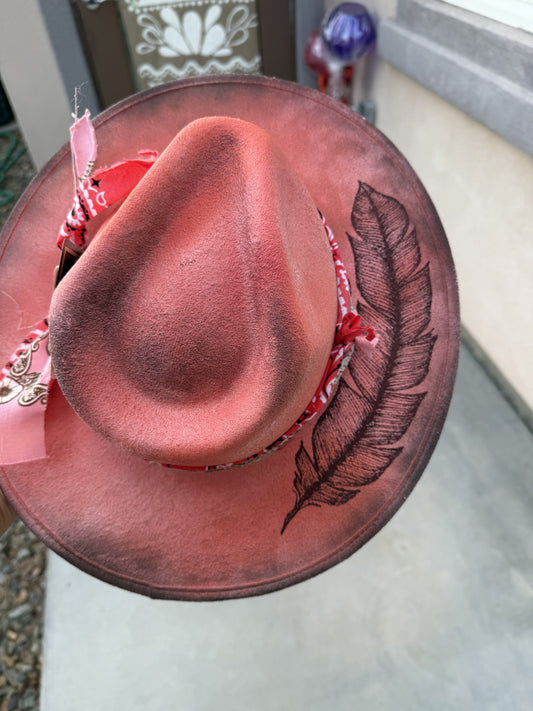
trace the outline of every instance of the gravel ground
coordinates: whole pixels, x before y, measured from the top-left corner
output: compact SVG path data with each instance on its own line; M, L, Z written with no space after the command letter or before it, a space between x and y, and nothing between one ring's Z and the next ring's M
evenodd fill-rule
M46 561L46 547L18 520L0 539L0 711L38 711L42 654L42 622ZM21 136L17 129L12 127L0 127L0 229L2 228L12 208L35 173L32 163L27 153L22 154L11 166L7 165L23 145ZM18 143L13 146L13 135Z
M42 657L42 617L45 582L46 554L45 546L18 520L0 540L0 711L35 710L39 708L39 694Z

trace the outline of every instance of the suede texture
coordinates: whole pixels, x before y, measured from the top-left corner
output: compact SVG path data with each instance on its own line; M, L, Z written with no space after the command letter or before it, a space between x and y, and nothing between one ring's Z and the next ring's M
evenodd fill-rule
M372 357L357 349L325 414L306 425L285 447L247 466L213 472L170 470L124 450L100 435L75 413L56 382L51 388L45 422L47 459L0 467L0 488L26 524L59 554L86 571L109 582L154 597L193 600L230 598L270 592L313 576L350 555L379 531L405 500L422 473L439 437L452 393L458 353L459 319L457 288L449 246L430 199L409 164L381 133L353 112L324 95L296 85L264 77L224 76L174 82L134 96L95 119L99 149L97 168L134 156L142 149L165 150L180 132L198 119L216 115L243 119L266 131L312 198L304 216L313 235L314 208L319 208L334 232L351 283L353 300L381 337ZM180 185L189 198L160 216L166 226L183 221L184 208L195 228L195 243L180 226L181 262L152 245L145 248L135 225L128 225L111 249L98 237L57 292L55 307L72 293L71 312L88 310L81 278L84 263L93 265L86 277L96 283L89 296L110 329L104 340L98 325L90 324L109 350L106 354L89 344L85 333L66 337L93 349L90 359L76 351L92 387L107 404L91 406L124 423L137 418L137 402L142 396L161 421L168 406L181 402L190 382L210 401L226 396L218 390L212 397L195 363L186 361L188 379L175 371L164 349L180 350L179 333L160 334L161 317L169 323L178 315L189 346L196 348L195 328L187 328L189 302L166 300L165 284L174 291L175 275L200 268L187 262L199 248L204 258L204 283L191 307L191 323L203 323L196 338L216 344L220 336L202 300L201 318L196 304L206 295L225 313L232 300L218 300L216 279L203 246L203 218L194 211L193 203L207 205L198 181L195 188ZM71 156L66 146L45 166L16 207L0 239L0 355L6 363L15 348L50 309L53 267L60 261L54 238L72 203ZM266 373L268 366L240 353L232 365L233 343L242 331L263 341L244 306L249 288L237 243L230 243L228 261L218 240L209 237L218 265L239 295L239 317L226 313L231 329L221 359L222 382L239 381L242 364ZM303 288L294 272L308 259L300 254L297 265L287 265L288 282L269 271L290 307L306 312L290 319L305 321L311 303L328 312L311 293L316 273ZM128 360L116 344L127 338L146 353L142 367ZM121 371L130 372L127 390L135 394L133 403L108 387ZM282 236L296 234L278 221L278 236L271 241L282 266L288 249ZM135 297L136 311L126 311L113 290L114 284L124 283ZM253 217L272 226L287 209L261 198L271 217ZM153 196L135 207L136 219L152 225ZM91 233L114 237L114 218L103 214ZM237 232L252 219L234 204L232 221ZM272 328L262 294L253 306L268 329ZM287 347L267 345L275 360L294 348L292 339ZM228 215L207 216L205 226L227 225ZM164 276L155 292L153 268L157 265ZM106 298L118 303L105 305L97 285L106 283ZM287 173L270 147L271 165ZM159 381L161 410L150 390ZM220 185L220 195L235 196L232 186ZM137 335L141 312L150 317ZM256 396L263 382L251 380ZM259 272L257 288L268 288ZM222 198L209 193L214 207ZM155 293L165 306L153 306ZM297 248L306 251L310 236ZM151 326L159 338L148 338ZM304 338L313 341L311 328Z
M83 256L55 290L51 308L50 342L53 366L62 391L78 415L99 434L147 460L184 466L219 465L250 457L278 439L297 420L313 396L327 364L333 342L337 310L335 273L330 247L316 206L304 185L265 130L238 119L209 117L184 127L108 223L98 232Z

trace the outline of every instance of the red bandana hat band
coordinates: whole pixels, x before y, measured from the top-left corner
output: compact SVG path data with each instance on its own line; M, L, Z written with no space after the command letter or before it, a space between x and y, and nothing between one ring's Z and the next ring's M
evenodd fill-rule
M44 423L48 392L52 378L50 357L48 351L48 320L45 319L35 326L0 373L0 464L12 464L46 458ZM57 240L58 247L63 248L66 240L72 241L83 253L87 245L86 223L107 208L128 195L154 163L158 154L153 151L141 151L139 159L123 161L109 168L98 170L89 177L96 155L96 142L93 128L87 113L71 127L71 143L75 175L84 177L76 179L74 204L60 230ZM337 318L334 341L325 371L311 401L296 422L272 444L248 458L224 464L201 467L183 467L176 465L161 464L170 468L207 471L225 469L246 464L279 449L307 423L323 411L327 405L343 371L351 358L356 343L364 348L376 346L377 339L372 328L361 325L361 317L352 309L349 281L333 233L321 214L334 261L337 287Z

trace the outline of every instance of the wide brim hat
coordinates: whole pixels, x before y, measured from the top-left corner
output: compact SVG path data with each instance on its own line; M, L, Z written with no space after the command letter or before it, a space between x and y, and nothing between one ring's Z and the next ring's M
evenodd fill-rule
M191 600L231 598L266 593L306 579L343 560L371 538L395 513L420 477L437 442L449 406L458 360L459 320L456 278L449 247L435 209L414 171L395 147L375 128L346 107L315 91L275 79L236 76L199 78L168 84L136 95L107 110L95 119L99 165L110 165L148 149L162 152L184 126L206 116L234 117L254 124L269 133L305 186L334 234L350 281L354 305L379 336L374 350L356 348L326 409L278 450L245 465L217 471L172 470L129 453L102 438L76 415L54 380L49 392L45 418L46 458L0 466L0 487L21 519L53 550L83 570L115 585L154 597ZM14 210L2 234L0 261L0 361L7 362L14 349L49 311L58 252L54 238L72 203L73 191L70 149L65 145L40 172ZM101 385L105 397L105 373Z

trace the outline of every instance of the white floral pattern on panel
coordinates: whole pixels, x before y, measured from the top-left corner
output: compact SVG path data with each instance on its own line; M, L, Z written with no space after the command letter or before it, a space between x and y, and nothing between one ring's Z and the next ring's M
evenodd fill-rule
M159 12L162 25L151 15L147 13L139 14L137 21L142 28L143 41L136 46L137 53L142 55L157 51L162 57L173 58L182 56L227 57L233 55L232 48L245 43L249 36L250 29L257 27L257 16L243 5L233 8L226 20L225 26L218 22L222 11L220 5L209 5L203 17L197 10L188 10L180 16L174 7L166 7Z
M215 59L208 61L207 64L201 66L194 60L187 61L183 66L178 68L174 65L168 63L158 68L146 63L139 65L138 69L138 73L141 78L146 79L149 87L153 87L170 80L180 78L184 78L190 76L196 76L203 73L256 73L260 71L261 65L261 59L258 55L248 62L239 56L234 56L227 62L222 63Z

